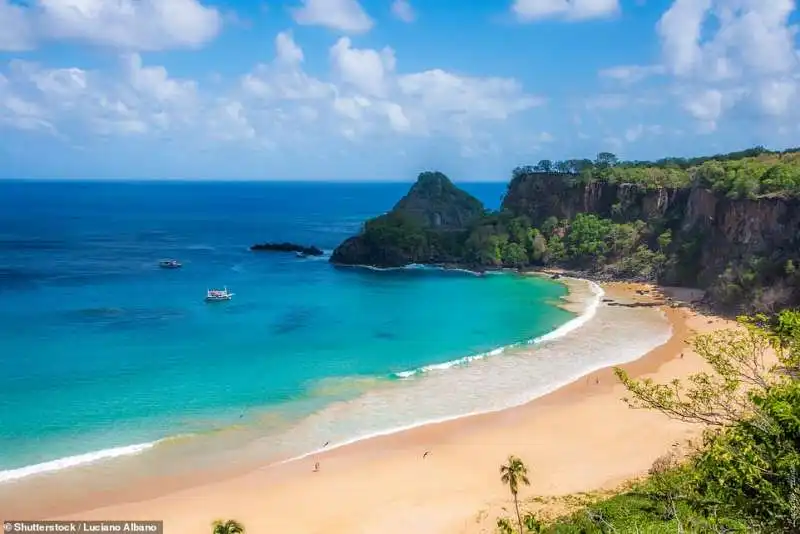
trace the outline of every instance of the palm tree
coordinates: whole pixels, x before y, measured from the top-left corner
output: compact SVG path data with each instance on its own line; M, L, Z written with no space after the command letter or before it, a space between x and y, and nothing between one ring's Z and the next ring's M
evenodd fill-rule
M527 477L527 468L521 459L513 455L509 455L507 464L500 467L501 481L504 485L508 485L513 497L520 530L521 534L523 533L523 526L518 501L518 493L520 484L530 485L530 481Z
M245 528L243 524L233 519L230 519L225 521L221 520L215 520L212 524L213 530L213 534L245 534Z

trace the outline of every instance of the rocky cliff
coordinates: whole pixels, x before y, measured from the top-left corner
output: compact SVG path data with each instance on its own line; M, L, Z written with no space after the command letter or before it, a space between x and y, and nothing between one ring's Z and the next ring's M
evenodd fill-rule
M768 311L775 305L800 304L800 282L794 268L800 261L800 198L788 196L769 196L756 199L733 199L698 186L682 188L658 188L595 181L586 184L557 173L529 173L513 178L503 202L503 209L529 218L536 227L549 218L572 219L577 213L591 213L620 222L644 221L659 231L671 230L673 238L670 248L672 259L662 277L664 282L679 285L695 285L709 289L710 296L717 304L734 306L744 301L752 302L756 309Z
M333 253L330 262L349 265L372 265L382 267L394 267L417 263L456 263L462 260L454 244L462 241L469 225L484 214L485 208L478 199L459 189L444 174L437 172L423 172L407 194L386 214L367 221L361 233L344 241Z

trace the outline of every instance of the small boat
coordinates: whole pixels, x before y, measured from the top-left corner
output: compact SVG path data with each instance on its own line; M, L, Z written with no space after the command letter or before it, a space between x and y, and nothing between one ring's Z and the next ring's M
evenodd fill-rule
M158 263L161 268L174 269L182 267L182 264L176 260L162 260Z
M298 251L295 252L295 253L297 257L302 258L307 258L308 256L306 253Z
M226 286L223 290L214 290L216 289L207 290L207 295L205 299L208 302L220 301L224 301L231 300L234 294L228 291Z

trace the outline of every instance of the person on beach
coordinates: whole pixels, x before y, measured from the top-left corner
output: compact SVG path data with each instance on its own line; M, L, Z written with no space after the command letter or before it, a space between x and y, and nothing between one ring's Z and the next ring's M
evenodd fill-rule
M316 462L314 468L314 472L318 472L319 470L320 465L319 462Z
M423 458L424 459L429 455L430 451L426 451L423 455L422 459Z

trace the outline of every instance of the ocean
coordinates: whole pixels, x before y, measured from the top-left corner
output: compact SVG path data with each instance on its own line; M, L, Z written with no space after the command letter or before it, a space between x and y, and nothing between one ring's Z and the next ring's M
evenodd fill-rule
M0 483L116 457L143 454L163 443L191 443L194 436L237 436L225 446L249 444L255 458L278 460L306 454L329 442L330 446L427 422L519 404L620 355L578 354L579 360L543 361L547 343L582 326L600 303L600 290L588 291L582 310L575 314L558 306L567 292L563 284L546 279L508 274L475 277L473 273L422 268L387 271L332 266L325 257L301 259L291 254L250 252L254 242L291 241L330 250L358 230L365 219L387 211L408 190L408 183L354 183L48 182L0 181ZM524 362L560 370L549 375L533 370L528 384L519 382L520 349L537 340L542 349ZM498 206L506 184L461 184L491 208ZM204 303L205 290L227 286L235 295L230 302ZM159 259L178 258L183 269L159 269ZM629 360L648 347L633 347Z

